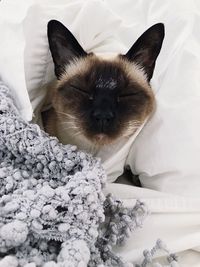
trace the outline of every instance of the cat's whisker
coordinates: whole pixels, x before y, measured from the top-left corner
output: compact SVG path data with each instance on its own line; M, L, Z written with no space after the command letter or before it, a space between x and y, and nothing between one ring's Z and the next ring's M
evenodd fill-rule
M65 130L71 130L76 131L81 129L78 127L68 126L66 126L62 129Z
M75 126L81 123L76 120L68 120L66 121L61 121L60 124L65 125L69 125L70 124Z
M62 112L58 112L57 110L57 114L60 114L65 116L69 118L76 119L75 116L72 115L67 113Z
M122 133L123 137L130 137L130 135L134 134L139 127L141 126L141 122L139 121L130 121L126 123L126 127L123 134Z
M68 128L64 128L63 130L67 130L70 129L74 130L73 136L82 135L83 134L82 130L81 132L79 128L66 127ZM78 131L77 132L77 130L78 130Z
M83 135L82 131L80 131L76 133L75 132L74 136L81 135Z
M69 126L70 127L65 127L62 129L76 129L76 130L80 128L76 127L73 127Z
M79 129L80 131L80 127L77 126L73 123L62 123L63 126L64 124L64 128L62 129Z
M64 121L66 122L62 122L59 124L65 125L69 125L70 124L75 126L76 124L74 122L68 121Z

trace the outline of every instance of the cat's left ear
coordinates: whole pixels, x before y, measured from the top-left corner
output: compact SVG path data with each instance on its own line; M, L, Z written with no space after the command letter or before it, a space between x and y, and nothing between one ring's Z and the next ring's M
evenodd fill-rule
M82 57L87 56L87 54L81 46L73 35L63 24L56 20L50 20L48 24L48 33L47 31L48 37L49 45L55 67L55 73L58 79L59 79L68 63L75 58L79 58Z
M164 24L160 23L154 25L144 32L137 40L130 49L123 57L137 64L142 67L147 75L148 80L149 82L152 77L155 65L155 63L161 49L165 33L164 28Z

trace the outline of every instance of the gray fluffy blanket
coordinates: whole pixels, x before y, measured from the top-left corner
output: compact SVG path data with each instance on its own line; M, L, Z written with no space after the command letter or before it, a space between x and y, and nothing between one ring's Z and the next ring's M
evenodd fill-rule
M102 191L103 186L106 180L106 176L99 160L78 150L75 146L67 145L61 145L56 138L50 137L36 125L28 123L21 118L14 104L9 90L4 84L0 82L0 267L45 267L124 266L133 266L124 261L112 252L112 246L121 244L133 229L141 225L143 219L147 213L145 205L138 201L132 209L124 208L121 202L110 195L105 197ZM143 267L150 263L149 256L152 251L148 251L144 256ZM158 241L153 253L162 247ZM177 261L171 257L170 264Z

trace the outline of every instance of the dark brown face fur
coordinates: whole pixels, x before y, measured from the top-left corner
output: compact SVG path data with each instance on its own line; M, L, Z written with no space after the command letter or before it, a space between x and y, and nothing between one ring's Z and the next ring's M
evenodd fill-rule
M69 35L69 31L61 27L54 37L55 29L52 30L58 22L53 21L49 27L48 32L50 47L55 65L55 72L58 78L57 85L54 90L52 102L58 120L65 125L65 129L70 131L74 135L78 134L84 136L90 141L96 143L103 144L111 142L119 137L132 135L137 129L152 112L155 104L154 97L149 82L152 75L155 63L155 59L160 51L162 40L160 41L157 54L155 54L155 46L153 50L153 59L149 56L145 56L138 51L124 55L115 56L111 59L104 59L92 54L87 54L74 39L72 41L73 45L69 47L69 41L66 46L62 31L65 31L65 35ZM61 57L58 53L59 48L65 56ZM137 41L131 49L137 47ZM77 51L72 52L75 46ZM143 62L142 66L139 61ZM146 70L144 64L147 65Z
M80 64L80 69L78 63L68 67L68 71L62 76L55 91L53 102L53 106L57 114L59 119L66 121L66 125L68 124L69 128L73 126L76 130L82 134L90 140L94 142L109 142L121 136L128 136L134 133L143 122L148 115L152 112L154 104L154 99L152 91L145 80L141 83L140 79L144 78L140 72L137 73L131 69L132 75L126 70L126 67L132 67L123 59L119 57L114 60L104 60L92 55L84 59L84 63ZM72 73L69 72L71 67Z

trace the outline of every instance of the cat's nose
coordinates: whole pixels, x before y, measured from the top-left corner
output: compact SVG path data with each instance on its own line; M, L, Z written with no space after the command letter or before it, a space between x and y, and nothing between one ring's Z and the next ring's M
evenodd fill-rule
M108 121L114 118L114 114L113 111L110 110L106 111L100 110L96 110L93 112L93 116L97 121L100 120L106 120Z
M98 110L98 109L94 111L92 115L93 115L93 117L98 124L102 129L102 130L107 126L108 126L113 119L114 117L114 112L111 110Z

